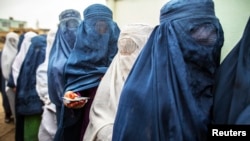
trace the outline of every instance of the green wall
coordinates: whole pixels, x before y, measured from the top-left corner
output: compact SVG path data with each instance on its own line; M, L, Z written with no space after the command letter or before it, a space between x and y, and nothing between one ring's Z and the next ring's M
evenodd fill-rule
M250 15L250 0L214 0L216 14L220 21L222 25L224 32L224 37L225 39L224 44L222 49L221 60L223 60L226 56L236 44L237 44L241 37L245 28L247 22Z

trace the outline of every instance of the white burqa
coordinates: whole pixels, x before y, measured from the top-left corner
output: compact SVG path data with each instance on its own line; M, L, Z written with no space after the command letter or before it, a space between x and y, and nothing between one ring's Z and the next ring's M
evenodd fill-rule
M13 90L7 86L7 83L9 79L9 75L10 76L13 62L17 53L17 48L19 40L19 36L17 33L13 32L8 32L6 36L6 40L2 51L1 61L1 65L3 76L6 81L6 88L5 86L6 95L7 95L11 110L15 122L16 117L15 114L15 96Z
M137 57L147 41L149 36L153 29L151 26L143 24L129 24L122 29L119 37L118 44L118 52L114 58L110 66L101 81L97 90L90 112L90 121L82 141L111 141L114 121L116 114L117 109L121 91L124 83Z
M50 101L48 91L48 85L47 80L48 82L47 75L48 62L50 51L51 49L54 41L57 29L58 28L52 28L47 34L47 43L45 59L43 63L37 68L36 75L36 89L38 94L40 98L43 102L44 104L42 118L41 123L39 129L38 135L39 141L53 141L57 128L56 113L56 109L54 104Z
M6 36L6 40L2 51L1 62L2 72L5 79L6 80L8 80L11 72L11 67L15 57L17 53L17 45L19 40L19 36L18 34L13 32L8 32Z

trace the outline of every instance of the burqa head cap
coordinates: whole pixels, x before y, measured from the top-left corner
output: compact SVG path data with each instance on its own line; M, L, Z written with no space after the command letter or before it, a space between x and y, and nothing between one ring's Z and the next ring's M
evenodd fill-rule
M193 15L195 15L195 12L197 12L200 14L214 14L214 5L213 0L171 0L168 2L161 8L160 13L160 21L163 21L164 19L169 18L171 19L171 15L175 15L175 17L183 17ZM195 10L197 9L204 9L202 10ZM174 12L174 14L170 14L172 13L173 10ZM210 12L207 11L209 10ZM177 15L179 16L176 16Z
M72 9L69 9L65 10L62 12L61 13L59 16L59 20L60 22L64 20L73 19L81 19L81 15L80 14L77 10Z
M112 19L112 14L113 14L111 10L106 6L101 4L93 4L91 5L85 9L83 13L84 17L84 19L92 18L97 17L107 18Z
M164 11L165 9L169 9L169 10L182 6L186 5L204 3L213 3L213 1L211 0L171 0L165 4L162 8L161 11L163 10Z

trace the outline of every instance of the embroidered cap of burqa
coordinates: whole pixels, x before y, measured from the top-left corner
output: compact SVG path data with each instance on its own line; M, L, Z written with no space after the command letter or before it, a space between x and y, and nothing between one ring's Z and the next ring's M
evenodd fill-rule
M160 13L160 25L155 28L141 53L138 57L124 85L121 95L119 103L113 131L113 141L181 141L201 141L206 140L207 130L207 124L211 122L209 113L212 103L212 88L214 84L214 74L220 63L220 54L224 39L223 30L219 21L215 15L213 1L209 0L173 0L163 6Z
M45 58L46 40L46 35L40 35L36 36L31 39L31 43L23 62L20 71L17 81L17 95L16 97L17 101L16 106L16 110L18 114L26 115L41 114L42 112L42 108L43 104L38 95L36 89L36 71L39 65L43 62Z
M217 75L216 80L214 99L213 116L214 124L250 124L250 78L249 79L250 73L250 39L249 41L250 35L250 18L249 18L242 37L240 40L232 50L223 61L220 67Z
M52 102L58 106L62 106L62 99L64 87L64 79L63 79L65 63L68 58L71 51L73 49L76 38L76 32L79 25L81 21L81 16L79 12L73 9L67 9L62 12L59 16L59 21L60 21L56 35L53 45L50 52L48 66L48 90L49 96Z
M69 58L65 67L65 77L66 81L65 92L70 90L75 92L85 90L94 87L98 86L102 76L104 75L113 58L118 50L117 43L120 31L120 30L116 22L113 21L112 11L106 6L101 4L92 4L84 10L83 14L84 16L84 21L81 23L77 32L77 37L75 46L71 53Z

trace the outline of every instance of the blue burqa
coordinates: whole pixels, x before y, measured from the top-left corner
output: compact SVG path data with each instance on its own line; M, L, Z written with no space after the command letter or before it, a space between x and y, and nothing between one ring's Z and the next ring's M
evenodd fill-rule
M77 92L78 91L82 91L93 87L98 86L101 78L104 74L118 50L117 45L117 41L119 36L120 30L117 24L113 21L112 16L112 11L105 6L98 4L94 4L86 8L84 12L84 21L80 25L79 29L77 33L77 38L74 50L71 53L66 65L65 70L65 76L66 82L65 91L69 91L69 90Z
M28 115L41 114L43 111L42 107L43 103L40 99L36 90L36 71L39 65L43 62L45 58L46 40L46 35L38 35L40 36L36 36L31 39L31 44L23 62L21 68L17 82L18 86L17 84L16 107L16 112L20 115Z
M48 90L49 96L51 100L57 107L61 107L62 105L62 97L64 94L63 89L64 91L64 79L63 77L65 64L70 54L72 49L73 49L76 38L76 32L79 25L81 21L81 17L79 12L73 9L66 9L59 15L59 19L60 21L56 35L55 39L50 52L48 66ZM57 113L61 113L60 112L59 108L57 112Z
M65 65L64 74L65 83L64 92L69 91L79 92L83 91L87 91L98 86L101 80L101 78L105 73L113 58L118 51L117 44L118 39L120 31L119 27L113 20L112 11L107 7L103 5L99 4L93 4L86 8L83 13L84 19L81 23L77 31L76 42L74 47L69 55ZM61 117L58 129L56 135L55 140L58 141L77 141L81 140L87 123L83 123L83 119L88 118L88 112L90 104L93 99L91 98L88 102L83 108L79 109L70 109L64 106L62 108L61 113Z
M250 73L250 18L249 18L246 26L243 35L240 40L232 50L226 57L223 61L220 67L216 77L216 84L214 97L213 118L213 124L250 124L250 77L249 79Z
M212 90L214 83L214 75L220 63L220 54L224 39L222 27L214 12L214 3L210 0L172 0L163 6L160 13L160 25L155 28L149 39L135 63L124 85L119 102L118 109L114 125L112 141L205 141L207 136L208 124L212 121L210 120L213 94L212 96Z

